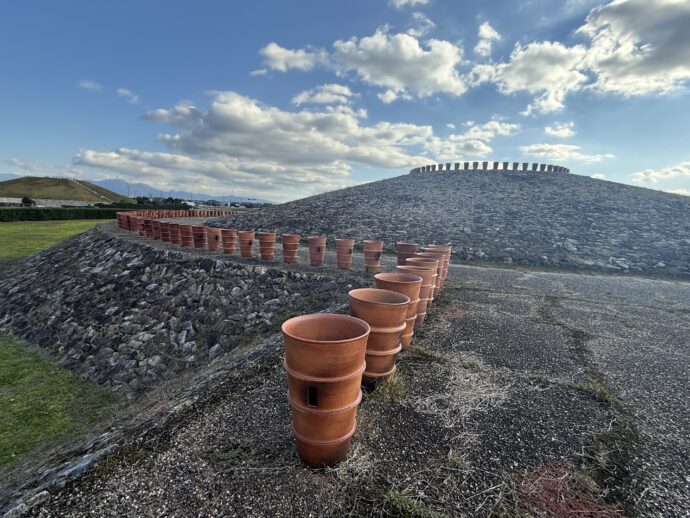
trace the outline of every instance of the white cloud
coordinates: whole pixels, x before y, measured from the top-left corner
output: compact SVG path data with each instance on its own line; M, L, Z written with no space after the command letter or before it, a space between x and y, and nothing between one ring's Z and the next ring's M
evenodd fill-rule
M419 12L412 13L413 22L411 27L407 31L407 33L416 38L419 38L425 36L435 28L436 24L425 15Z
M633 183L644 184L656 184L662 181L678 178L690 177L690 161L686 161L678 164L674 166L660 169L648 169L638 172L632 174Z
M570 122L560 123L555 123L550 126L546 126L544 129L545 134L549 136L560 138L568 138L573 136L577 133L574 130L574 122Z
M265 66L272 70L276 70L281 72L285 72L291 69L296 69L305 71L313 69L317 64L321 64L327 62L327 54L324 50L318 49L301 49L293 50L284 48L273 41L258 51L263 58Z
M587 154L583 153L580 146L568 144L552 144L545 143L541 144L534 144L520 147L523 154L529 156L536 156L558 161L582 161L588 163L602 162L605 159L615 157L611 154Z
M412 95L419 97L425 97L438 93L460 95L466 90L466 86L456 67L462 62L462 49L447 41L432 39L428 40L422 45L418 39L409 34L390 34L384 29L378 29L374 35L361 38L354 37L346 41L339 40L334 43L333 59L341 72L354 71L364 81L369 84L386 88L386 92L379 97L385 102L391 102L396 99Z
M257 69L250 71L249 75L252 77L264 76L268 74L268 70L264 68L259 68L261 69Z
M687 189L683 188L679 188L677 189L672 189L665 192L668 192L674 194L682 195L686 196L690 196L690 191Z
M468 156L474 157L487 155L493 151L489 144L496 136L510 136L516 134L520 129L520 124L506 123L499 118L495 118L483 124L468 123L468 128L464 133L452 134L445 139L434 137L430 138L425 144L424 148L436 157L443 159L457 159Z
M310 90L303 91L292 99L292 103L298 106L302 104L348 104L353 96L355 95L348 86L337 84L324 84L316 87Z
M579 90L588 79L583 70L583 59L587 51L582 45L568 47L558 42L531 42L525 46L517 44L511 54L508 63L477 65L473 70L476 85L487 81L496 83L500 92L507 95L523 91L536 96L534 100L525 110L524 114L557 112L563 109L566 95L570 92Z
M448 123L447 122L446 127L453 130L457 128L456 127L454 123Z
M606 178L605 174L600 172L598 172L591 175L591 178L596 179L602 180Z
M424 5L428 4L429 0L389 0L390 5L398 9L401 9L406 7L411 6L411 7Z
M480 56L487 57L491 55L493 42L501 40L501 35L492 27L488 21L485 21L479 26L478 35L479 40L474 48L474 53Z
M90 91L99 91L103 89L102 85L92 80L83 80L79 82L77 86L82 89Z
M586 23L576 31L592 40L585 59L586 65L597 75L593 87L599 91L630 95L648 94L655 92L663 93L676 89L690 79L690 3L686 0L614 0L606 5L593 9L587 18Z
M131 104L136 104L140 101L139 97L130 90L125 88L118 88L116 91L117 95L123 98Z

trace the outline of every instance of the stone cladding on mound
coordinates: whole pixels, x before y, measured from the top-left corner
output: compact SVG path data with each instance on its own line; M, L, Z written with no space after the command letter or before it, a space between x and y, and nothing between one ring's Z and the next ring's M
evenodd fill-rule
M455 259L472 262L494 262L550 268L650 275L690 279L690 198L571 174L508 171L496 174L445 171L433 173L417 173L362 185L270 207L211 223L222 227L299 233L304 236L326 234L331 244L336 237L351 237L360 242L365 239L382 239L388 251L393 251L396 240L422 243L453 243Z

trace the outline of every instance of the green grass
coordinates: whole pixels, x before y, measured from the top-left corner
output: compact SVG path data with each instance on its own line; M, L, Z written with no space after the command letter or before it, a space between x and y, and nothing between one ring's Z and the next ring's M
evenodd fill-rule
M63 178L37 177L27 177L0 182L0 197L8 197L21 198L25 196L32 198L102 202L106 203L118 201L131 201L126 197L85 181L74 182Z
M0 334L0 466L9 465L26 453L60 439L73 437L83 432L89 427L111 415L118 405L119 398L111 392L92 383L82 380L63 368L53 365L35 353L28 351L5 334Z
M0 269L2 269L2 263L18 259L53 246L67 238L85 231L99 223L107 222L113 220L67 220L63 221L31 221L9 222L0 223Z

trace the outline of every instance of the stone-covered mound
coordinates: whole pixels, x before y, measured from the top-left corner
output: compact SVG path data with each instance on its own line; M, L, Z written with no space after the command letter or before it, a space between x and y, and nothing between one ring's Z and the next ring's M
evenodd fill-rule
M0 277L0 328L46 351L63 366L91 380L131 397L148 387L173 378L183 371L201 366L276 329L289 316L320 309L337 294L343 295L361 280L346 275L330 276L322 272L304 273L260 265L239 264L218 256L200 256L178 251L158 249L115 237L97 228L25 260Z
M352 237L358 240L377 238L384 240L389 251L399 241L453 243L456 256L462 260L616 272L632 272L690 279L690 198L576 175L543 173L500 173L444 172L407 175L315 196L237 216L213 223L217 226L296 232L302 234L326 234L329 238Z

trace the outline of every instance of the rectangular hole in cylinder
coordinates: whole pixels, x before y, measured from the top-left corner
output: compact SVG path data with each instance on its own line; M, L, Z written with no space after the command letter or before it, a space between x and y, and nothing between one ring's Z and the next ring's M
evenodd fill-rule
M316 407L317 405L317 388L315 387L308 387L308 396L307 401L309 406L312 407Z

